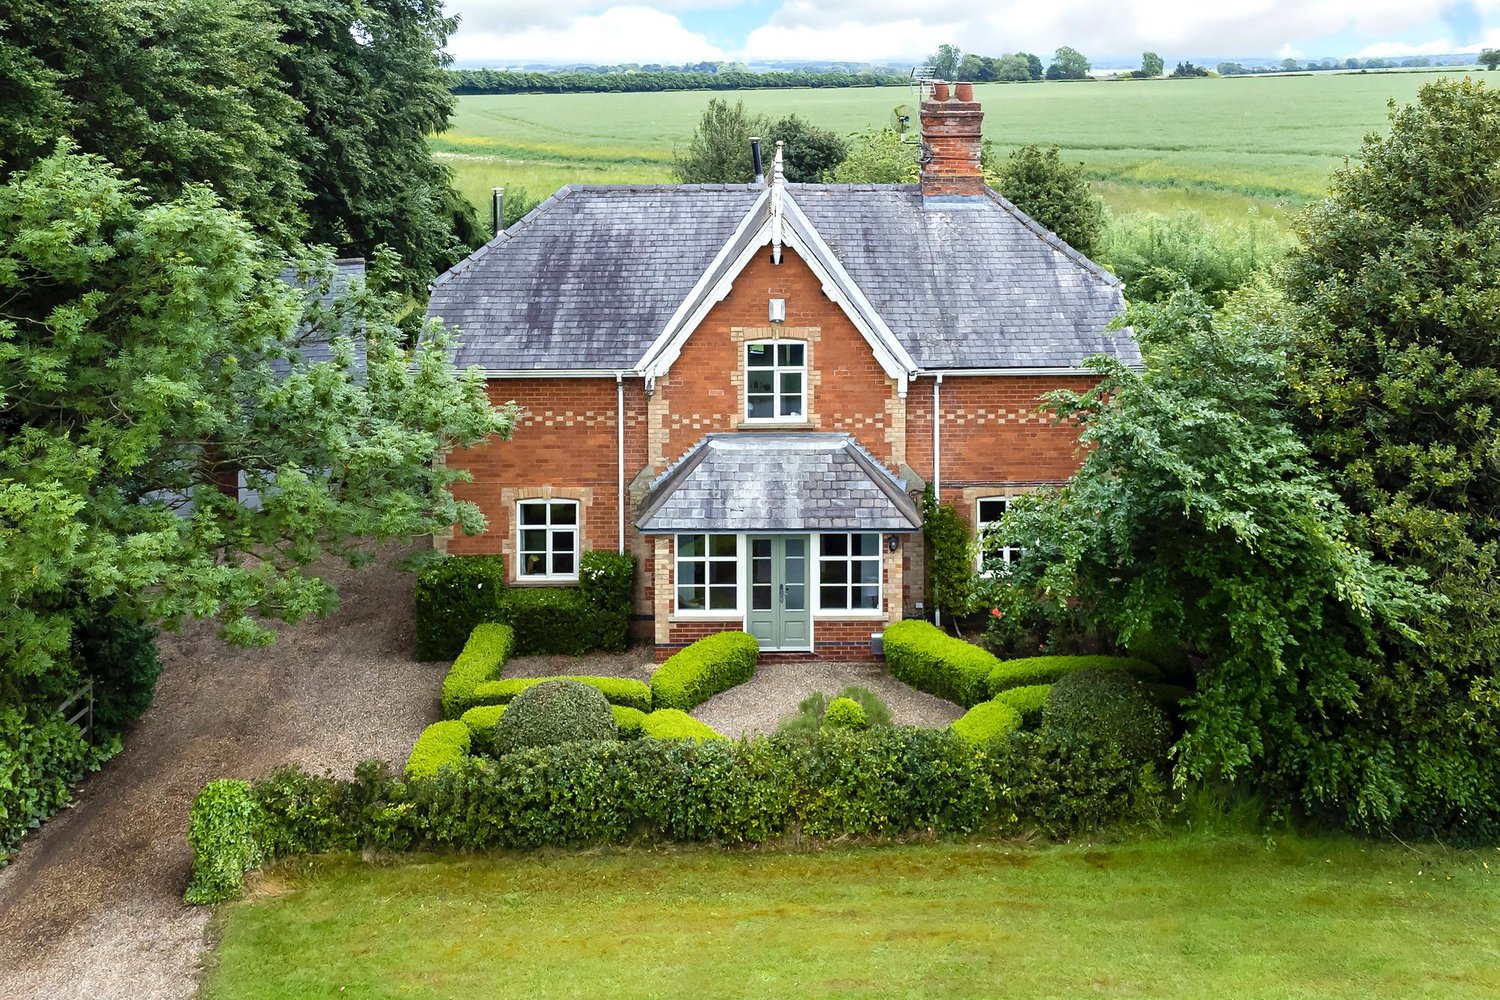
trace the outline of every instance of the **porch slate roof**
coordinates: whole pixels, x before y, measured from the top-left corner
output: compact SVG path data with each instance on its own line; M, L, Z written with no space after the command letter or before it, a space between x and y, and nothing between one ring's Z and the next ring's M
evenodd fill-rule
M652 483L636 525L643 533L716 532L864 531L890 533L913 532L921 526L920 512L900 481L845 433L806 433L743 432L708 435Z

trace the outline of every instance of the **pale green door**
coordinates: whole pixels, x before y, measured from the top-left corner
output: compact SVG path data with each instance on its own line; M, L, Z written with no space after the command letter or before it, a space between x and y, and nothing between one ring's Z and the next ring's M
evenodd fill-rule
M747 618L747 628L765 650L811 650L811 623L807 584L808 572L809 540L807 536L750 536L750 606Z

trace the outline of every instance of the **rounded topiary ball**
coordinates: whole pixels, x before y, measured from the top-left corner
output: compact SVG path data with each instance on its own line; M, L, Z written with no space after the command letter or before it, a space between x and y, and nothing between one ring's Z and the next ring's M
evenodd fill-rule
M1062 740L1090 745L1113 743L1119 746L1128 758L1139 761L1159 761L1165 758L1171 731L1165 715L1154 697L1138 680L1120 670L1088 669L1068 674L1054 683L1043 708L1043 726L1046 731Z
M498 755L521 749L579 741L618 739L618 728L610 705L599 689L575 681L555 680L532 685L513 699L495 727L493 745Z
M847 697L839 697L832 700L825 709L824 721L829 727L856 730L867 728L869 723L865 709L856 701Z

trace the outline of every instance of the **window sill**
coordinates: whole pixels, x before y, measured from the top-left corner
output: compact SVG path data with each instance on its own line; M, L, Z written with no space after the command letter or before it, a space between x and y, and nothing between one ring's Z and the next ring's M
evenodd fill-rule
M522 587L568 587L578 585L580 579L576 576L570 577L518 577L511 581L511 586Z
M744 614L740 611L717 610L713 611L676 611L669 615L668 623L687 622L721 621L730 622L743 622Z
M765 430L812 429L816 426L810 421L746 420L739 423L735 428L742 431Z
M830 610L820 610L815 612L813 616L815 621L884 621L888 616L885 611L863 610L848 611Z

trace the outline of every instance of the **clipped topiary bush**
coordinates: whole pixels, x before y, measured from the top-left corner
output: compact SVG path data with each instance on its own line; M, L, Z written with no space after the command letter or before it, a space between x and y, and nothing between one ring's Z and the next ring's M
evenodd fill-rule
M557 680L565 680L589 685L599 690L611 704L631 707L647 713L652 707L652 691L645 682L632 679L602 676L556 676L540 678L509 678L489 681L477 686L473 693L472 700L474 704L507 704L523 691L540 683Z
M246 873L261 864L264 859L258 838L265 825L265 818L248 782L240 780L220 779L208 783L195 799L191 809L188 837L194 856L193 874L184 899L191 904L206 904L234 898L241 891Z
M632 612L636 565L633 555L606 551L585 552L581 560L579 592L585 604L592 609L591 624L597 650L624 651L629 643L630 616Z
M406 777L431 777L444 767L450 767L462 762L469 753L472 745L472 735L470 727L461 720L446 720L429 725L420 735L415 743L404 768Z
M471 751L494 753L494 734L499 721L508 706L500 705L483 705L472 708L464 712L459 721L469 728L471 736Z
M642 719L642 736L647 738L669 740L693 740L701 743L706 740L723 740L723 736L706 724L677 709L660 709L647 714Z
M529 687L513 699L497 725L494 738L495 753L501 755L522 749L579 741L618 740L618 728L610 704L597 688L572 680L549 680Z
M643 734L643 723L647 713L631 707L619 705L612 705L611 709L616 722L619 738L623 740L631 740L640 738Z
M425 661L452 659L458 655L475 627L481 623L502 621L502 601L505 594L505 576L503 558L497 555L448 556L434 561L418 574L415 589L416 635L416 658Z
M476 688L485 682L497 677L514 651L514 633L510 626L496 623L483 623L474 628L463 648L449 670L442 685L441 698L443 716L447 719L455 719L468 709L479 703L474 698Z
M748 681L753 675L758 654L758 644L753 636L741 631L727 631L706 637L679 651L658 667L651 680L652 704L654 708L689 710L716 694Z
M950 636L927 621L909 620L891 624L884 631L885 655L892 675L910 686L967 707L975 705L991 697L986 682L999 661L991 654L975 645Z
M1033 729L1041 725L1044 707L1051 690L1051 685L1039 684L1008 689L996 695L992 701L1008 705L1021 714L1023 728Z
M837 728L859 730L869 728L870 723L864 709L859 702L847 697L837 697L829 703L824 714L824 721L827 725Z
M1111 670L1120 671L1143 680L1159 681L1162 675L1156 666L1144 660L1126 657L1092 655L1088 656L1044 656L998 661L987 678L987 687L991 697L1011 688L1054 683L1063 677L1082 670Z
M1022 714L1012 706L998 701L988 701L975 706L952 724L952 731L974 745L990 744L1019 730L1022 724Z
M1141 762L1159 762L1165 759L1170 732L1167 720L1155 697L1135 678L1118 669L1091 669L1071 673L1059 679L1053 686L1044 709L1044 730L1055 740L1086 745L1117 745L1128 759Z

